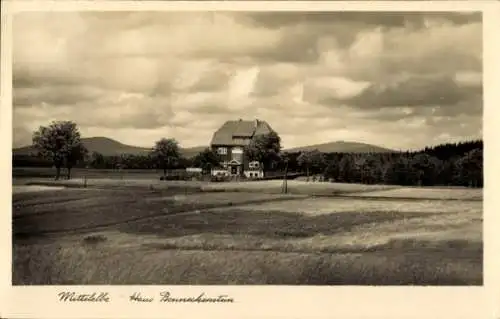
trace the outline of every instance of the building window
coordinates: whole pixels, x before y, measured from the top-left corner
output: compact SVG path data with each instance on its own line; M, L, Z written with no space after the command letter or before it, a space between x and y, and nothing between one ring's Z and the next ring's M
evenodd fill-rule
M250 139L248 138L239 138L237 137L232 139L233 143L237 145L246 145L248 144Z
M232 153L232 160L238 161L240 164L242 161L242 154L234 153Z
M255 161L253 161L249 163L249 168L251 168L255 169L259 168L259 162Z
M225 147L219 147L217 151L219 153L217 154L226 155L227 153L227 148Z

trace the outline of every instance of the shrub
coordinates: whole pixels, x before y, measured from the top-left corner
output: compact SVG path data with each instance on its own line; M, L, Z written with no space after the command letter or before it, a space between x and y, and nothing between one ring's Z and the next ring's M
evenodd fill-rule
M210 182L226 182L231 180L231 177L229 176L219 175L215 175L217 176L211 176Z

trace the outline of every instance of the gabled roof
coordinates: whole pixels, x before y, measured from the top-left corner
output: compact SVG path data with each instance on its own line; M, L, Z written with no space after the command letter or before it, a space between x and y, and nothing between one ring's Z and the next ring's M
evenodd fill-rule
M267 122L259 120L250 121L240 120L242 119L234 121L228 121L223 124L214 134L212 138L211 145L239 146L243 146L249 143L248 139L256 135L266 134L273 131Z

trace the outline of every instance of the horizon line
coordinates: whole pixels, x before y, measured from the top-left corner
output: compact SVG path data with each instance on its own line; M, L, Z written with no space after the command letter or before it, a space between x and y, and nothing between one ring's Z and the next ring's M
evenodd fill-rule
M388 151L399 152L404 152L421 151L428 148L436 147L440 145L453 144L470 142L479 141L483 141L483 137L474 138L464 139L452 142L445 142L434 144L429 144L425 146L417 148L401 148L395 149L384 146L376 145L364 142L340 140L304 145L285 148L282 148L282 151L284 151L323 145L327 144L336 143L346 143L363 144L369 146L387 149ZM116 139L103 136L91 136L89 137L82 137L82 139L92 139L99 138L111 140L118 143L126 146L147 149L153 147L140 146L136 145L126 144ZM208 145L199 145L184 147L180 146L179 145L180 149L184 149L201 148L201 147L208 148L210 147L209 143ZM32 145L23 145L25 146L13 147L12 146L12 150L15 150L32 147Z

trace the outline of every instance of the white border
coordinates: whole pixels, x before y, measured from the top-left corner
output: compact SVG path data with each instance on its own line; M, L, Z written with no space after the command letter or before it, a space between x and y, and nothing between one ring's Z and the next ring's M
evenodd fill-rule
M498 135L500 66L495 60L500 56L498 31L500 27L500 5L493 1L449 1L435 2L425 1L411 2L401 1L343 2L290 2L286 1L258 2L229 1L225 2L180 2L112 1L108 2L94 1L2 1L1 89L0 144L3 156L0 160L0 180L4 185L0 198L3 208L0 215L5 229L1 233L2 239L1 278L2 282L0 316L11 318L78 318L87 317L153 318L202 317L233 318L241 317L284 318L385 318L499 318L500 297L499 256L500 248L499 235L500 215L495 209L499 203L499 183L500 171L495 162L495 155L500 153L500 143L495 139ZM237 301L233 304L130 304L125 297L137 290L139 286L76 286L70 288L81 292L108 291L114 300L108 304L59 303L56 294L69 288L61 286L41 287L11 287L11 205L12 91L11 40L12 14L18 11L110 11L123 10L146 11L188 11L211 10L236 11L335 11L339 10L360 11L483 11L484 115L483 129L485 146L484 235L484 287L374 287L251 286L140 286L141 291L155 294L166 289L176 295L196 295L203 291L209 295L228 294Z
M28 11L77 11L165 11L210 11L214 10L221 11L342 11L346 10L351 11L429 11L476 11L496 7L495 1L420 1L238 1L118 1L93 0L89 1L71 1L17 0L7 0L7 6L11 12Z

